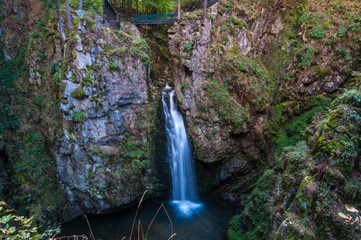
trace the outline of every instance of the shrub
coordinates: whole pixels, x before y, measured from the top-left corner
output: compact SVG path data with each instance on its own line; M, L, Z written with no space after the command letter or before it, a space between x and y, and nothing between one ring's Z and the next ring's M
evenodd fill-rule
M316 39L320 39L324 38L325 34L324 29L321 27L318 27L314 28L310 35L310 37Z
M83 88L81 87L76 88L71 94L70 94L72 98L79 99L84 99L85 97L85 92Z
M240 27L243 28L243 27L246 28L248 27L248 24L244 21L243 20L240 24Z
M348 58L350 54L347 50L346 52L346 49L342 48L341 49L337 49L336 54L337 52L337 56L339 59L344 58Z
M193 48L194 44L193 40L192 42L189 42L184 45L183 50L187 52L191 51Z
M86 117L84 113L77 111L75 111L71 114L70 119L71 121L76 122L84 122L86 119Z
M216 81L212 80L204 87L207 91L209 96L212 103L212 106L225 121L233 125L233 131L242 131L244 126L245 121L247 123L251 121L250 115L247 109L239 104L229 93L227 89Z
M149 56L146 54L141 57L141 61L145 67L149 67L151 65L151 61Z
M134 47L132 52L132 56L139 56L144 52L142 50L137 47Z
M112 70L117 70L119 67L117 63L113 58L109 63L109 68Z
M189 84L185 83L182 83L181 86L181 88L190 88Z
M337 35L337 36L341 37L345 37L346 33L346 29L344 25L341 25L338 30Z
M298 67L303 69L306 68L309 62L314 55L314 51L310 46L306 46L304 49L304 53L300 52L297 53L297 56L300 60L300 64L299 62Z
M228 10L233 10L233 4L231 2L227 1L226 5L225 5Z
M0 223L0 230L1 228L0 235L1 239L47 239L54 235L55 233L60 232L60 229L50 230L46 230L43 234L38 233L39 227L33 227L33 217L28 218L21 216L13 214L13 210L8 208L8 207L4 202L0 202L0 216L1 214Z

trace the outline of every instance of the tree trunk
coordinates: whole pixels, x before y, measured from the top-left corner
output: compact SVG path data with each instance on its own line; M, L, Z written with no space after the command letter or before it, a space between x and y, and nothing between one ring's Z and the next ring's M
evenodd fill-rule
M136 14L138 14L139 13L138 8L138 0L136 0Z
M180 0L178 0L177 13L177 18L179 21L181 13L181 9Z
M57 3L56 6L57 14L59 25L59 29L61 38L64 43L65 41L65 36L63 28L62 21L59 9L59 5Z
M68 0L66 0L66 11L68 23L68 28L71 29L72 29L72 25L70 13L70 9Z
M207 0L204 0L204 6L203 11L204 21L206 18L206 12L207 4Z
M79 0L79 5L78 10L82 10L83 5L83 1L81 0Z

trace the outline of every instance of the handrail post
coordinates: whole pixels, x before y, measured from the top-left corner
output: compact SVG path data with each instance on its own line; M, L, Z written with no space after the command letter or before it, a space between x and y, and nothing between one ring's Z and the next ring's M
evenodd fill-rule
M179 22L181 11L180 0L178 0L177 13L177 19Z

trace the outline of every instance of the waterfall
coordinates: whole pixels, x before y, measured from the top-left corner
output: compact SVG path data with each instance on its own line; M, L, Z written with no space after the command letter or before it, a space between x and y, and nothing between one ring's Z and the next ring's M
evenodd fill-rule
M177 105L174 97L175 95L174 91L162 93L162 102L165 119L165 126L167 138L168 154L171 169L172 183L172 201L177 207L182 214L188 216L192 214L195 210L203 205L197 202L198 198L198 194L195 171L190 144L186 131L182 115L177 109ZM165 98L169 98L169 109L166 102Z

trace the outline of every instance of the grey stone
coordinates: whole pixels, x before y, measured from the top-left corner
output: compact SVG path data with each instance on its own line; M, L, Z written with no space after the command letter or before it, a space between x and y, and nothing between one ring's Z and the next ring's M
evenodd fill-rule
M83 18L85 16L86 12L83 10L76 10L75 13L76 13L78 17Z

